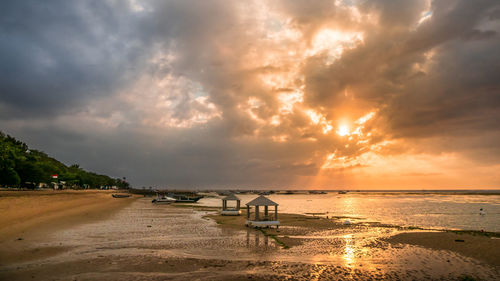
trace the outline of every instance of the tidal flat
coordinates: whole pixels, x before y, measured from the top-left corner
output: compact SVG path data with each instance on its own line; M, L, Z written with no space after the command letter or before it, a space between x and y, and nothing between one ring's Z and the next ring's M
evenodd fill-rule
M278 214L282 225L277 229L253 229L244 226L245 214L239 217L222 217L217 214L217 208L151 204L151 198L137 198L115 199L108 193L75 193L73 194L55 194L52 200L40 199L35 207L16 200L15 209L5 201L16 197L0 197L0 209L19 212L26 215L20 221L32 221L16 227L13 219L3 219L0 230L10 234L0 237L0 280L264 280L457 280L497 280L500 275L500 267L496 253L500 248L499 239L473 232L459 233L411 229L378 223L356 222L350 225L343 225L343 218L330 218L297 214ZM36 196L48 196L35 193L21 200L36 200ZM71 201L68 196L81 196L81 200ZM35 217L45 218L38 224ZM52 204L65 205L59 209ZM37 212L29 213L34 208L39 208ZM64 204L69 204L75 208L69 208Z

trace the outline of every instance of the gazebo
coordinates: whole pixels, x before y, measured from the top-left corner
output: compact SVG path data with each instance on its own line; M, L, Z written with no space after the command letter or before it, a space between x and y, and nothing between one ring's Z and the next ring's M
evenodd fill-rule
M237 216L241 214L240 207L240 199L236 196L233 194L230 195L222 199L222 208L221 215ZM236 201L236 207L228 207L227 201Z
M280 223L278 220L278 204L275 202L262 195L247 203L246 202L247 210L247 221L245 225L255 227L265 227L274 226L279 227ZM255 206L254 220L250 219L250 206ZM264 205L264 215L261 217L259 213L259 207ZM274 215L269 213L269 206L274 206Z

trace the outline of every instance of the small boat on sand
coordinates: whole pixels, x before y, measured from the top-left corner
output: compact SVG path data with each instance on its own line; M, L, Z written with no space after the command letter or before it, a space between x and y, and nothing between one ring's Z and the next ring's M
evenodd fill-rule
M168 204L173 203L177 201L175 198L173 198L163 195L164 196L159 196L158 194L157 198L153 199L152 202L152 203L159 204Z
M117 198L127 198L131 196L130 194L112 194L112 197Z
M202 196L193 196L179 195L173 194L175 195L170 195L170 198L172 198L176 200L175 202L178 203L195 203L202 198L204 197Z
M347 191L339 191L338 194L347 194Z

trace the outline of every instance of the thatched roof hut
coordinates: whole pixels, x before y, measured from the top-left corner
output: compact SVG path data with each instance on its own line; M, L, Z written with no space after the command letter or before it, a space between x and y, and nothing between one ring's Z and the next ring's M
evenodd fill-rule
M260 195L260 196L245 204L248 206L276 206L280 205L271 200L263 195Z
M264 226L268 227L273 225L278 227L280 223L279 224L278 217L278 206L279 204L262 195L245 204L247 207L247 225L254 226ZM255 205L255 215L254 220L250 220L250 207ZM261 217L259 213L259 207L264 206L264 216ZM269 214L269 206L274 206L274 215Z
M222 208L221 215L240 215L240 204L241 200L236 196L233 194L231 194L223 198L222 199ZM228 207L228 201L236 201L236 207Z

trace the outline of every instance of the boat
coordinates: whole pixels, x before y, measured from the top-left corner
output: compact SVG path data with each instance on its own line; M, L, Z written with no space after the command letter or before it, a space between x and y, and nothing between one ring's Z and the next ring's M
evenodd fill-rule
M338 194L347 194L347 191L339 191Z
M309 194L328 194L324 191L319 191L311 190L313 191L309 191Z
M192 196L173 194L169 194L169 198L175 199L176 201L174 202L179 203L195 203L200 200L204 196Z
M173 198L163 195L164 196L159 196L158 194L157 198L153 199L152 202L152 203L159 204L168 204L173 203L177 201L175 198Z
M130 194L112 194L112 197L117 198L127 198L131 196Z

